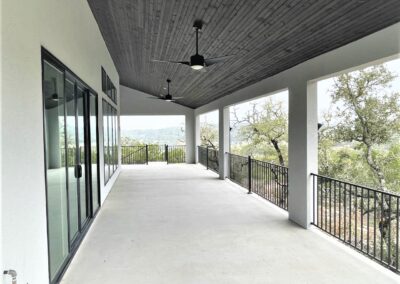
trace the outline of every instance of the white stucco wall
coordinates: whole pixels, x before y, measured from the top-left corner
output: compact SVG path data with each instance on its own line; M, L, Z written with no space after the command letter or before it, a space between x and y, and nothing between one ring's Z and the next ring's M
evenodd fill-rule
M1 23L2 48L1 53L2 72L1 77L1 157L2 172L1 185L2 199L0 196L2 217L1 234L3 248L0 269L15 269L18 273L18 283L42 284L49 283L48 268L44 163L42 90L41 67L41 46L47 49L97 92L99 96L99 109L101 118L101 103L103 95L101 87L101 65L105 68L115 85L119 86L119 77L88 4L85 0L56 1L52 0L2 0ZM103 201L111 186L112 182L101 191ZM0 276L0 283L10 283L8 277ZM102 145L100 145L100 162L103 164ZM101 184L104 184L103 170L100 170ZM102 138L102 126L99 131ZM98 125L102 125L101 119Z
M128 115L185 115L185 136L187 148L187 163L195 163L195 150L194 146L195 142L195 124L194 109L189 108L175 103L167 102L161 100L149 99L150 95L140 91L120 85L121 105L120 109L121 116Z
M0 18L0 270L1 269L3 269L2 254L3 256L2 249L2 230L3 226L2 219L2 212L1 208L2 200L2 181L1 183L2 177L2 126L1 128L2 122L2 99L3 95L2 90L2 65L3 67L2 59L2 33L3 35L2 28L2 22ZM0 16L1 18L2 12L2 0L0 0Z

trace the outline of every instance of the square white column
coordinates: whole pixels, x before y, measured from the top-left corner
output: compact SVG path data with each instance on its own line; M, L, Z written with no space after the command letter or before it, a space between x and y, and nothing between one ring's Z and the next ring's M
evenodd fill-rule
M195 163L197 163L199 162L198 151L198 146L202 145L201 144L200 129L200 115L197 115L195 118L195 146L194 144L195 152Z
M220 179L225 179L228 175L228 161L225 153L229 151L230 140L229 142L230 134L230 118L229 107L220 107L219 110L219 166L219 173Z
M197 151L196 142L196 119L193 111L192 113L188 114L185 115L185 128L186 150L186 163L191 164L196 162L196 155Z
M316 82L307 84L304 80L297 82L293 82L289 87L289 190L288 188L289 219L294 222L305 228L309 227L312 220L313 201L312 198L313 194L311 173L317 173L318 167L318 131L317 100L317 86Z

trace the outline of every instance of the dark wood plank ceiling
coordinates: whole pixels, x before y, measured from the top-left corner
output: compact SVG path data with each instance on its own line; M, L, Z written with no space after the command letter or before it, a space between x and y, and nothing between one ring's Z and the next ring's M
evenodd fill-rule
M89 0L89 4L94 14L119 73L121 84L153 95L165 94L166 78L172 78L171 93L176 96L183 96L179 103L194 108L201 106L244 87L294 66L309 59L358 39L400 21L400 0L394 0L203 0L109 0L105 1ZM187 66L176 64L152 62L152 59L175 60L188 60L195 52L195 38L192 26L195 19L201 19L205 22L199 38L199 53L206 57L213 57L234 54L235 56L226 62L209 67L206 72L196 71Z

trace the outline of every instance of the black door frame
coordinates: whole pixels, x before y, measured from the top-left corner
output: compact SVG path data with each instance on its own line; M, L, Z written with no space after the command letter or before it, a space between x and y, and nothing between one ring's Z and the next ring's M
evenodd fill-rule
M48 257L48 265L49 283L54 284L59 282L64 274L94 219L101 206L100 174L99 153L99 136L98 103L98 94L72 71L53 55L43 47L41 47L41 61L42 83L42 100L44 157L45 189L47 237ZM50 264L49 226L48 198L47 175L47 163L46 159L47 151L46 147L45 114L45 107L44 70L44 61L46 61L62 71L63 71L65 80L67 72L75 78L74 89L75 94L77 94L77 82L86 89L83 101L84 121L84 137L85 159L85 163L90 166L85 167L86 178L85 178L87 210L89 210L88 217L84 223L80 225L79 232L77 237L72 244L70 240L69 204L68 171L66 166L67 173L66 177L67 203L68 237L68 245L69 253L61 267L54 277L54 279L51 279ZM93 213L93 202L91 170L91 158L90 135L90 131L90 106L89 97L92 93L96 98L96 121L97 127L96 131L97 147L97 181L98 203L98 209ZM80 199L78 199L78 213L80 210ZM65 104L64 105L64 119L66 119ZM82 222L79 217L79 224Z

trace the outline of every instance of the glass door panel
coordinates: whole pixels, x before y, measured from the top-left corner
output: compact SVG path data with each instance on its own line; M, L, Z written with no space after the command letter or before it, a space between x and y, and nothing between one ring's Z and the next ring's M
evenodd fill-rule
M89 215L88 212L88 199L87 197L88 191L86 187L86 168L85 145L85 125L84 127L85 119L85 103L84 101L85 95L89 92L81 86L79 84L77 87L77 133L78 137L77 141L78 157L79 165L78 163L79 171L78 177L79 191L80 214L81 228L82 228L86 221Z
M49 256L50 276L53 280L69 255L68 226L67 192L66 183L66 160L67 160L65 148L65 108L64 85L64 72L46 61L43 61L43 68L44 123L45 139L46 171L47 197L47 212L48 220Z
M108 109L107 104L104 100L103 102L103 108L102 106L103 114L103 132L104 156L104 183L106 184L108 180L109 176L109 169L108 164L109 162L108 157L109 159L108 152L108 135L109 137L108 130Z
M97 98L95 94L90 93L89 102L89 110L90 118L89 116L90 134L90 142L91 156L90 154L91 162L91 179L92 201L92 209L93 215L97 211L100 202L99 197L98 171L98 151L97 128Z
M78 185L75 171L78 159L76 149L77 140L76 129L76 107L75 84L74 79L68 74L66 74L65 84L66 104L66 115L67 143L68 187L69 213L69 222L70 226L69 237L72 243L76 238L79 232L79 198Z

